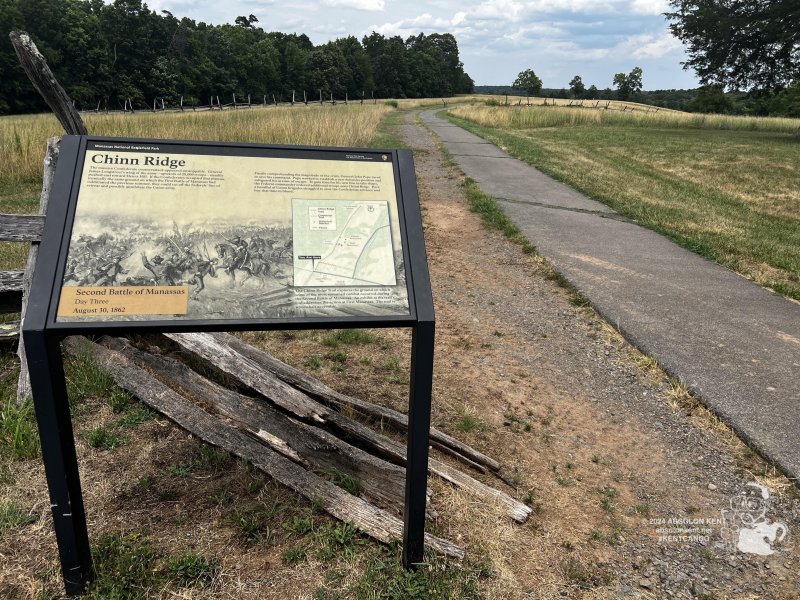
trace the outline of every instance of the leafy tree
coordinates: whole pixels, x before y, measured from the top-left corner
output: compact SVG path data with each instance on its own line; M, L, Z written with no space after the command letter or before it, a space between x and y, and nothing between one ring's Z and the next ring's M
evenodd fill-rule
M363 92L371 91L374 87L374 83L372 77L372 67L368 56L363 47L356 37L350 36L348 37L335 40L333 43L341 52L348 66L348 71L346 79L343 83L350 98L359 98Z
M685 68L693 68L703 83L720 83L729 88L744 89L779 89L800 78L800 3L796 0L669 0L674 12L666 13L667 18L674 21L670 26L671 32L688 46L689 60L683 63Z
M770 105L770 114L782 115L788 117L800 117L800 79L784 90L776 94ZM798 137L800 137L800 129L798 129Z
M402 98L415 94L409 94L413 82L409 67L409 58L405 43L400 36L394 36L388 39L380 33L372 32L369 36L365 36L361 41L372 62L376 96Z
M345 94L347 82L351 79L351 72L341 48L332 41L315 49L310 53L309 64L309 82L313 90L321 90L324 97L331 94L335 97L341 98Z
M714 113L728 113L733 112L733 102L731 98L725 95L723 84L710 84L700 87L694 99L690 102L689 107L693 112Z
M586 87L581 78L580 75L576 75L570 82L570 90L574 97L579 98L583 97L586 91Z
M599 92L598 88L594 85L591 85L588 89L585 94L586 99L591 99L593 100L598 98L599 96Z
M542 80L536 75L534 71L530 69L526 69L525 71L520 72L512 85L512 88L524 90L529 96L535 96L542 90Z
M212 25L187 18L177 18L169 11L154 12L141 0L0 0L0 22L8 29L28 30L56 76L80 108L94 108L99 103L116 109L130 98L134 104L152 106L154 98L174 105L182 96L186 103L208 103L211 96L229 101L231 94L288 98L294 90L301 99L304 90L314 99L319 88L328 96L359 98L361 94L391 97L448 96L458 92L471 92L475 84L462 68L456 38L450 34L415 35L405 40L398 36L388 38L374 32L360 41L352 35L315 47L306 35L263 31L254 15L236 17L233 24ZM0 35L0 114L37 111L46 108L20 67L8 37Z
M253 28L256 26L253 24L258 22L257 17L252 14L248 16L237 16L235 20L235 25L245 28Z
M618 73L614 76L613 85L617 87L617 99L624 101L628 100L639 94L642 88L642 68L636 67L628 74Z

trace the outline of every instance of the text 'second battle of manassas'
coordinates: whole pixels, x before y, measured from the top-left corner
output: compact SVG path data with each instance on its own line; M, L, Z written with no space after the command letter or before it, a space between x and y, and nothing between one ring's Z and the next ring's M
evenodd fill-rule
M84 162L57 314L57 321L142 320L267 319L365 315L370 316L409 315L409 305L393 162L388 155L348 160L307 155L241 155L229 150L215 154L186 145L89 142Z

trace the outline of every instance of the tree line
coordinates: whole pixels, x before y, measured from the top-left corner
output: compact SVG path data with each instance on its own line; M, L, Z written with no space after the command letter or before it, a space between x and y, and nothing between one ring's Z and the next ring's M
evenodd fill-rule
M405 39L374 32L360 40L352 35L315 46L305 34L264 31L255 15L237 17L234 24L213 25L187 18L178 18L168 11L154 12L141 0L115 0L110 5L101 0L0 0L0 20L5 30L0 37L0 114L42 111L45 106L19 66L7 32L17 29L28 31L62 85L79 108L95 108L99 102L110 109L121 108L127 98L137 105L148 105L155 97L173 105L183 97L186 104L208 104L212 96L245 98L249 94L260 100L264 96L287 100L294 90L302 99L302 94L357 98L365 97L389 98L444 97L473 92L473 82L462 66L456 39L452 34L415 35Z
M569 83L569 89L557 90L549 90L548 97L596 100L594 99L617 100L637 100L641 95L643 70L639 67L634 67L629 74L617 73L613 79L613 85L617 88L614 92L609 88L600 91L594 84L587 88L580 75L575 75ZM543 82L532 69L527 69L519 73L511 87L512 91L517 94L523 93L529 96L539 96L543 90ZM482 89L497 86L481 86Z
M628 100L671 109L694 112L762 116L800 117L800 80L771 88L756 88L746 91L735 89L727 90L723 83L707 83L695 89L642 90L643 70L635 66L630 73L616 73L613 78L613 90L610 86L600 90L594 85L586 87L580 75L575 75L569 83L569 87L559 88L544 88L541 80L531 68L522 71L511 86L475 86L475 93L539 96L562 99L609 100Z

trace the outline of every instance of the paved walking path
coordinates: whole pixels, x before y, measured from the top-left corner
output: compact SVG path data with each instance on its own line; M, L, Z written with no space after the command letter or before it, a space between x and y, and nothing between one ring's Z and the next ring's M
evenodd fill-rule
M436 111L421 112L422 120L439 136L464 172L497 201L539 251L584 294L603 317L621 331L630 342L657 360L671 375L681 377L719 417L793 477L800 478L800 305L773 293L720 266L682 248L658 234L623 219L610 208L592 200L509 155L484 140L436 116Z

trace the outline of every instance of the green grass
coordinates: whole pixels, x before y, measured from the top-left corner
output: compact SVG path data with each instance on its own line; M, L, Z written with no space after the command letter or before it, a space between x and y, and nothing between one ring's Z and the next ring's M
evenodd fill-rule
M468 433L485 429L485 425L472 408L465 405L462 405L457 408L457 419L454 426L460 431Z
M322 340L323 345L333 348L338 348L340 344L349 345L364 345L372 343L376 341L377 337L368 331L363 329L344 329L337 330L326 336Z
M330 481L336 485L347 491L354 496L358 496L360 489L360 483L357 477L334 468L330 468L326 473Z
M29 400L18 407L15 400L16 394L15 386L6 385L0 409L0 457L15 460L33 459L39 456L39 440L32 402ZM17 381L15 376L12 381Z
M119 398L115 394L119 389L115 385L112 377L98 366L92 356L88 346L68 356L65 361L65 366L67 387L70 404L74 406L79 405L89 399L102 399ZM119 405L116 399L115 404Z
M484 597L480 590L480 583L494 577L491 568L473 559L467 559L462 563L452 562L427 552L425 561L416 571L406 571L401 564L399 543L375 548L364 557L364 573L356 580L345 583L335 579L327 586L316 591L315 598L332 598L364 600L440 600L461 599L478 600Z
M466 177L462 184L469 203L470 210L480 215L482 222L487 229L500 231L511 241L519 245L525 253L532 254L536 252L535 246L531 244L512 220L508 218L494 198L484 193L473 179Z
M93 448L104 450L113 450L127 442L127 438L113 430L102 426L98 426L85 434L86 441Z
M236 509L231 514L231 519L241 536L250 542L259 541L268 543L272 541L274 537L274 533L269 524L269 515L260 509L250 508L252 509Z
M398 111L392 111L385 115L378 125L376 130L368 145L369 147L381 149L408 148L403 142L398 132L398 127L402 125L404 121L404 116L402 112Z
M307 556L306 550L300 546L293 546L283 551L281 556L283 561L286 565L293 566L304 560Z
M132 428L144 423L155 417L156 413L143 405L134 405L124 412L114 423L114 427L121 428Z
M656 128L618 121L600 126L561 124L520 129L492 127L449 116L453 122L507 149L511 154L613 208L622 215L664 235L684 247L796 300L800 298L800 189L797 185L797 166L800 162L800 144L787 133L771 131L767 124L752 125L753 129L704 129L675 126Z
M146 538L136 534L109 534L103 536L92 550L96 576L89 588L88 599L93 600L139 600L147 597L151 587L155 587L162 580L155 568L159 554Z
M93 547L95 578L91 583L86 596L87 600L140 600L151 597L168 588L202 587L212 583L220 571L221 564L218 558L194 551L186 551L175 556L170 556L157 549L146 536L136 533L111 533L101 537Z
M0 501L0 534L7 530L23 526L37 521L35 516L21 508L14 501Z
M183 554L167 561L167 570L171 579L183 587L188 587L207 584L211 583L220 570L220 561L215 557L210 557L198 552L188 551Z

